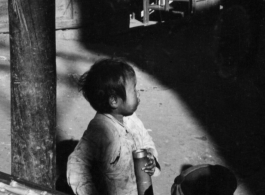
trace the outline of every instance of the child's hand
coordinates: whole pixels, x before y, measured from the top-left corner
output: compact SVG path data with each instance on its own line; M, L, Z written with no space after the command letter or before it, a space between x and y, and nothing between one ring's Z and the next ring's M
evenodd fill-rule
M147 157L149 160L148 164L147 162L145 166L146 167L144 167L141 169L147 173L147 174L151 176L153 175L155 171L156 163L154 156L150 153L149 154L148 152Z

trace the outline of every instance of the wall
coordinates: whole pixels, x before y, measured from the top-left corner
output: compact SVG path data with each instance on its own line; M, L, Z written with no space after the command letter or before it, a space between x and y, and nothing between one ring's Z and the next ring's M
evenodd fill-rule
M56 29L61 29L78 28L82 26L82 25L86 25L88 21L88 17L90 17L88 9L90 4L95 1L79 0L56 0ZM112 31L121 31L125 30L129 28L129 13L123 11L117 11L117 14L112 14L111 18L113 17L112 27L113 27ZM8 14L8 0L0 0L0 33L5 33L9 31ZM122 18L126 18L122 20L122 26L120 22L113 22L118 18ZM121 9L119 8L118 10L126 10L125 6ZM104 13L100 13L99 15L104 15ZM96 10L101 10L100 7ZM86 6L84 10L84 5ZM125 1L120 1L123 2Z

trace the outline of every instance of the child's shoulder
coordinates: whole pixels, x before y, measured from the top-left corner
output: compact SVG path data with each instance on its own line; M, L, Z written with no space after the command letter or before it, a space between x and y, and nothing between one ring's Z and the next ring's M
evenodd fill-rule
M127 128L132 129L145 129L145 128L142 121L139 119L136 113L133 114L133 115L126 117L124 117L124 123Z
M109 125L110 123L111 125L111 120L104 114L97 113L94 117L90 122L89 124L91 125L95 125L104 127Z
M96 114L96 115L90 122L88 126L87 132L90 134L92 134L100 136L116 137L118 134L117 126L107 117L103 114Z

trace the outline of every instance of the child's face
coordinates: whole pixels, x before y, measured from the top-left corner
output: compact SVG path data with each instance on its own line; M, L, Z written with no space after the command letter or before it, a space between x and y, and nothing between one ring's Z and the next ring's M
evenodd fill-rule
M133 114L136 110L139 104L140 100L138 97L138 92L136 89L136 79L135 77L131 77L127 79L126 78L126 83L125 87L126 93L126 99L125 101L121 100L121 102L118 109L119 109L120 114L121 114L124 116L128 116Z

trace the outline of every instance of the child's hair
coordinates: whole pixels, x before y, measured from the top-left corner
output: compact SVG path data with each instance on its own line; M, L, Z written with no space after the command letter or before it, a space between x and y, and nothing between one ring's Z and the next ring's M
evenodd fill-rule
M126 83L126 79L135 77L135 72L133 68L127 63L120 59L101 59L93 64L90 70L84 73L80 78L78 82L79 91L82 91L83 95L89 102L93 108L97 111L101 113L109 113L112 109L109 103L109 98L112 96L122 98L125 102L126 98L126 92L125 87Z

